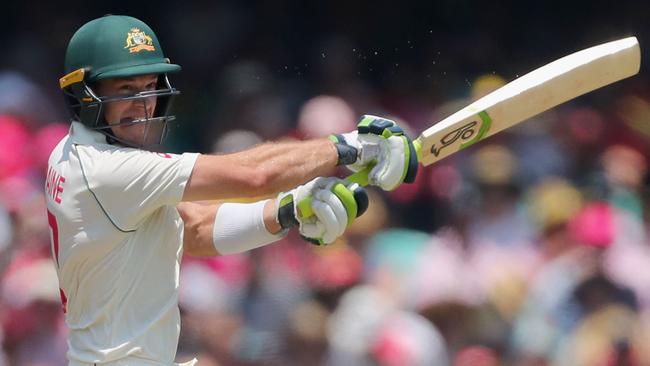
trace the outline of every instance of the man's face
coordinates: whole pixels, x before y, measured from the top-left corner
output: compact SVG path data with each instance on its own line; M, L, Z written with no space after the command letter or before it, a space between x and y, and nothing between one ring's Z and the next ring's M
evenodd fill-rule
M139 119L152 118L156 105L156 98L152 97L144 99L129 100L106 103L104 114L106 120L109 125L114 125L126 123ZM115 97L132 95L144 91L149 91L156 90L158 75L144 75L132 77L101 80L98 84L97 89L97 93L103 97ZM113 126L112 130L116 137L129 142L135 145L155 143L159 136L159 126L152 126L148 127L149 123L138 123L130 125Z

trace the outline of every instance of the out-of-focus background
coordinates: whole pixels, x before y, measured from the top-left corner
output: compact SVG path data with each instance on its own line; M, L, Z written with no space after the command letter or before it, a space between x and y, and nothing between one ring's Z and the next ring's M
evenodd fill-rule
M0 340L0 365L65 365L66 335L53 266L42 190L49 151L67 131L69 122L58 86L67 41L79 26L106 13L135 15L155 29L167 56L184 70L170 79L183 93L175 102L179 125L169 141L169 152L231 153L268 139L311 138L354 129L357 117L366 113L394 118L408 127L413 135L463 106L520 75L573 51L633 34L639 38L644 57L640 75L584 96L420 171L417 182L389 193L372 190L370 210L336 243L323 249L311 246L292 235L281 242L241 255L207 259L185 258L182 266L180 304L183 316L178 361L199 357L200 365L330 365L577 366L650 365L650 265L649 224L650 90L647 70L650 45L650 5L643 1L416 1L389 2L335 0L323 2L278 0L197 2L177 1L57 2L16 1L4 3L0 21Z

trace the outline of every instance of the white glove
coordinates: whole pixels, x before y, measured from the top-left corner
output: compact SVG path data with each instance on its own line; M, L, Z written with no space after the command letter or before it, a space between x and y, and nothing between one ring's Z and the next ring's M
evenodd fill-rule
M408 137L404 135L402 129L394 121L373 116L364 115L356 131L330 137L335 143L344 144L357 150L356 161L352 162L344 162L351 171L358 171L373 166L368 176L368 182L385 190L393 190L404 182L409 183L413 182L417 173L418 163L417 154L412 142ZM338 152L343 150L337 147Z
M345 186L345 181L337 178L329 178L319 177L290 191L278 195L277 200L278 213L277 220L284 229L297 225L300 233L306 240L319 245L331 243L344 233L345 229L367 208L367 196L363 188L356 184ZM299 209L306 203L314 214L307 216Z

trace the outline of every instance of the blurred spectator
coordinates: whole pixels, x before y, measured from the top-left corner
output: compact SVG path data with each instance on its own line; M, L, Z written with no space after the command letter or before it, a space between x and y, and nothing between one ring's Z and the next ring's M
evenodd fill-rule
M8 213L2 204L0 204L0 253L5 252L10 244L13 237L13 233L12 222L10 217Z
M470 218L466 229L468 245L474 247L489 244L512 247L531 244L532 233L529 223L524 214L517 205L520 194L517 178L518 161L516 157L506 146L498 145L483 145L471 157L471 168L470 177L477 183L480 194L480 205Z
M43 91L40 86L31 81L24 75L18 72L12 71L0 71L0 104L0 114L5 115L13 115L25 120L31 128L42 124L51 122L61 117L55 112L60 112Z
M650 364L650 345L648 341L650 334L650 329L647 323L642 321L636 312L623 306L609 304L587 315L570 335L565 343L561 345L561 350L555 360L553 365L562 366L596 366L600 365L607 366L623 365L628 366L638 366Z
M629 212L640 220L643 220L643 211L641 194L643 181L647 172L647 163L644 156L639 152L632 148L621 145L615 145L607 148L601 157L604 170L605 178L608 189L608 199L613 206Z
M607 141L608 134L606 120L602 113L594 108L585 107L570 110L558 118L562 123L556 124L556 140L560 142L568 164L568 170L562 173L580 186L586 186L595 191L589 194L596 199L603 198L598 186L590 187L601 183L597 181L598 167L598 157Z
M387 296L387 294L369 285L361 285L351 289L343 295L337 308L328 320L327 331L327 337L330 348L327 356L326 365L339 366L356 365L360 366L371 365L370 355L375 337L385 317L394 310L396 305L394 300Z
M64 136L69 132L69 125L62 123L50 123L41 127L37 130L33 139L34 141L34 156L36 167L35 167L38 171L43 172L47 170L47 162L50 153Z
M66 364L65 353L67 349L65 327L63 323L58 287L54 265L50 259L38 259L25 263L17 268L12 269L4 276L1 294L3 304L7 305L6 314L3 320L3 328L6 336L4 346L6 347L11 364L20 365L45 365L49 364L60 365Z
M343 133L356 129L356 124L358 121L358 117L352 108L341 98L332 96L322 95L313 98L306 102L301 109L298 119L298 130L301 135L306 138L326 137L332 134Z
M47 220L43 216L46 211L45 202L43 196L43 192L30 180L26 178L18 176L0 180L0 203L6 206L11 213L13 220L13 236L14 244L19 247L20 251L38 253L47 256L51 254L49 242L49 229Z
M262 142L262 139L254 132L247 130L231 130L219 137L212 146L212 153L223 154L236 152L244 150Z
M471 93L471 100L475 101L497 89L507 84L503 77L493 74L486 74L480 76L474 80L472 84Z
M421 366L434 365L445 366L449 365L449 358L444 340L436 328L424 318L416 314L404 311L398 311L388 315L381 324L371 347L371 356L380 366Z
M34 167L34 153L32 147L32 138L28 127L18 118L8 115L0 115L0 179L2 179L17 175L28 175Z
M567 344L566 336L577 327L582 318L612 302L624 303L635 308L636 301L632 292L615 284L604 274L603 259L604 252L612 245L615 237L614 210L604 202L595 202L588 204L565 223L553 231L552 243L554 250L549 252L554 254L539 272L531 284L530 290L521 312L514 323L512 349L516 358L531 364L540 360L548 361L560 353Z
M485 346L470 346L463 349L457 354L453 364L453 366L498 366L500 363L499 358L495 351Z
M429 235L418 231L395 228L379 232L369 239L365 260L366 265L365 281L374 286L398 306L402 308L413 309L421 301L420 297L428 285L420 282L420 278L412 275L422 266L429 265L421 259L422 252L429 240Z
M582 209L583 201L581 192L569 182L561 178L549 177L529 190L528 204L531 220L536 227L538 244L546 260L551 260L565 252L573 244L567 226L571 219Z

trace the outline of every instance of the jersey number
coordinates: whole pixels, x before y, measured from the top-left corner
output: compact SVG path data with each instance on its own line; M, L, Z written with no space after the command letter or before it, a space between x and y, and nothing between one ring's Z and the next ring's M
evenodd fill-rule
M51 242L52 246L53 254L57 268L59 267L59 243L58 226L56 218L49 210L47 210L48 222L52 233L51 238ZM63 290L60 287L60 295L64 314L67 312L67 298Z

